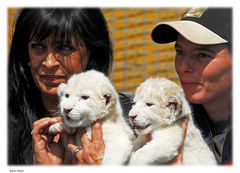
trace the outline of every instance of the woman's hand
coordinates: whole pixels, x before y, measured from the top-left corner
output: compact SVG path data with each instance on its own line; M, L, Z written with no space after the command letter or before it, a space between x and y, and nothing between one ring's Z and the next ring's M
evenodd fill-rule
M175 159L173 159L170 163L169 161L170 165L181 165L183 162L183 151L185 139L187 130L188 122L188 118L184 118L183 122L182 122L183 138L181 145L179 149L179 152Z
M50 135L46 133L47 130L49 126L58 122L62 122L64 118L60 117L48 118L50 117L46 118L43 118L34 122L32 133L34 151L34 155L35 163L40 164L61 164L63 159L62 160L64 153L64 148L62 147L60 143L54 143L53 140L53 136Z
M87 134L86 136L85 131L81 131L80 135L81 143L82 141L82 146L83 148L75 153L72 159L73 159L73 163L78 164L84 164L97 165L101 164L103 159L105 146L104 145L102 129L101 123L99 122L95 122L92 127L92 138L91 140L87 138ZM68 143L67 147L69 151L73 152L77 147L73 136L69 134L68 139Z

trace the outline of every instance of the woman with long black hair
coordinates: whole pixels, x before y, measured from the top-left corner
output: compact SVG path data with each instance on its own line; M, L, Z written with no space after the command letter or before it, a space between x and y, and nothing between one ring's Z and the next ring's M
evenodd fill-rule
M31 131L37 128L41 133L47 125L59 121L63 119L55 117L58 109L57 86L61 83L66 83L70 76L77 73L91 69L95 69L108 75L111 69L113 59L112 52L112 46L107 25L102 12L98 9L82 9L84 8L74 9L35 8L31 9L23 9L19 15L16 22L15 29L9 54L8 76L8 114L8 164L63 164L64 151L60 144L50 143L44 134L35 133L31 135ZM92 153L84 154L90 157L97 154L103 155L104 147L101 134L101 123L96 123L93 127L93 132L97 135L100 140L98 149L91 148ZM82 157L76 161L88 163L88 159ZM89 142L89 146L85 146L85 148L92 147L91 142Z

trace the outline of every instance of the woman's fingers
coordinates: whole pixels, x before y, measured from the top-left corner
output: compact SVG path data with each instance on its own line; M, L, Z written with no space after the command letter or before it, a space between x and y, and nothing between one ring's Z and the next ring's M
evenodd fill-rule
M95 153L96 155L93 145L94 145L92 141L93 140L90 140L87 136L86 131L85 129L81 129L81 131L79 128L80 137L83 149L81 153L79 153L76 155L78 159L81 162L79 163L86 164L95 164L94 157Z
M55 117L53 118L43 118L39 120L34 122L33 127L32 134L34 137L37 133L38 134L42 133L42 131L51 125L57 123L57 122L61 122L63 121L63 117Z
M95 164L100 164L102 162L104 154L105 147L103 139L103 136L102 125L100 121L98 121L94 123L92 127L92 147L95 152L91 154L93 155L92 156L95 162Z
M103 158L104 152L104 147L103 136L102 127L100 122L95 122L97 123L94 123L91 129L92 132L91 135L92 140L87 137L86 130L84 129L79 129L81 144L82 142L83 149L76 152L75 156L78 163L85 164L89 164L93 165L101 164ZM75 144L73 140L70 139L69 144L70 150L74 152L78 146L74 145L71 145L71 143L74 143Z
M63 117L56 117L52 118L48 117L47 118L43 118L34 122L32 133L33 142L34 152L35 163L42 164L60 164L62 163L63 151L64 151L61 145L62 144L52 143L53 139L53 136L47 133L46 133L49 126L56 123L61 122L63 121Z
M34 142L34 148L36 152L46 150L47 148L46 144L50 141L52 141L53 137L53 136L46 134L43 133L44 129L45 129L50 125L60 121L62 121L62 117L56 117L54 118L44 118L39 120L35 122L34 121L33 129L31 133L32 133L32 137Z
M101 160L103 158L104 152L105 147L103 139L103 135L102 126L101 122L98 121L94 123L92 127L92 144L94 148L95 152L96 151L94 155L94 159L97 160Z
M183 136L181 145L179 149L179 152L175 159L170 162L170 164L175 165L181 165L183 162L183 151L185 139L187 130L188 122L188 118L184 118L182 124L181 128L182 126Z
M80 137L83 147L88 146L93 144L102 148L104 145L103 139L103 135L101 123L97 121L97 122L94 123L91 130L92 131L91 136L91 140L88 138L86 133L85 129L80 129L82 130L78 133L80 133Z
M90 139L88 139L85 129L78 129L80 135L80 139L83 146L83 148L87 148L87 146L91 145L91 143Z
M90 163L89 158L85 156L87 155L85 154L84 153L83 148L80 147L76 145L75 140L73 135L68 135L68 143L67 148L68 150L71 154L71 158L73 162L73 163L78 164L85 164Z
M96 144L97 145L101 146L101 148L104 144L103 137L102 126L101 122L97 121L93 124L92 129L92 142Z
M181 157L181 164L183 160L183 152L184 144L186 136L188 123L188 118L184 118L184 119L182 123L183 137L179 152L179 154Z
M183 135L184 140L185 138L188 125L188 118L184 118L182 123Z
M94 165L101 164L103 158L104 152L104 147L103 136L102 127L100 122L95 122L97 123L94 123L91 130L92 132L91 136L92 140L87 137L86 130L84 129L78 129L79 138L81 143L82 149L81 147L77 145L76 141L75 136L71 135L68 135L67 140L67 147L69 154L70 152L70 157L72 161L72 163L81 164L89 164Z

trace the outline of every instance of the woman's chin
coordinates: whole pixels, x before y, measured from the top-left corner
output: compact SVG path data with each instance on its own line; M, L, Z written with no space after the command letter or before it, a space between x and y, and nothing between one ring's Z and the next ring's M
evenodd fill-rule
M41 89L41 91L43 94L55 97L57 96L57 87L43 87L45 88Z
M53 84L55 85L51 84L41 83L38 85L38 87L42 93L47 94L45 95L57 96L57 89L60 84L61 83Z
M194 95L186 96L186 98L188 101L189 102L195 104L204 104L205 101L206 103L206 98L201 96L202 95L198 95L196 94Z

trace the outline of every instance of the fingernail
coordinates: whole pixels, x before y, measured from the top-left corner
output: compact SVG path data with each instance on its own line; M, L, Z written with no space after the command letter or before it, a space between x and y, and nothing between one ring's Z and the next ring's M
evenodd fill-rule
M100 122L96 122L95 125L96 128L101 128L101 123Z
M52 121L54 122L58 122L58 120L54 118Z
M59 122L60 121L56 118L54 118L53 121L55 123Z

